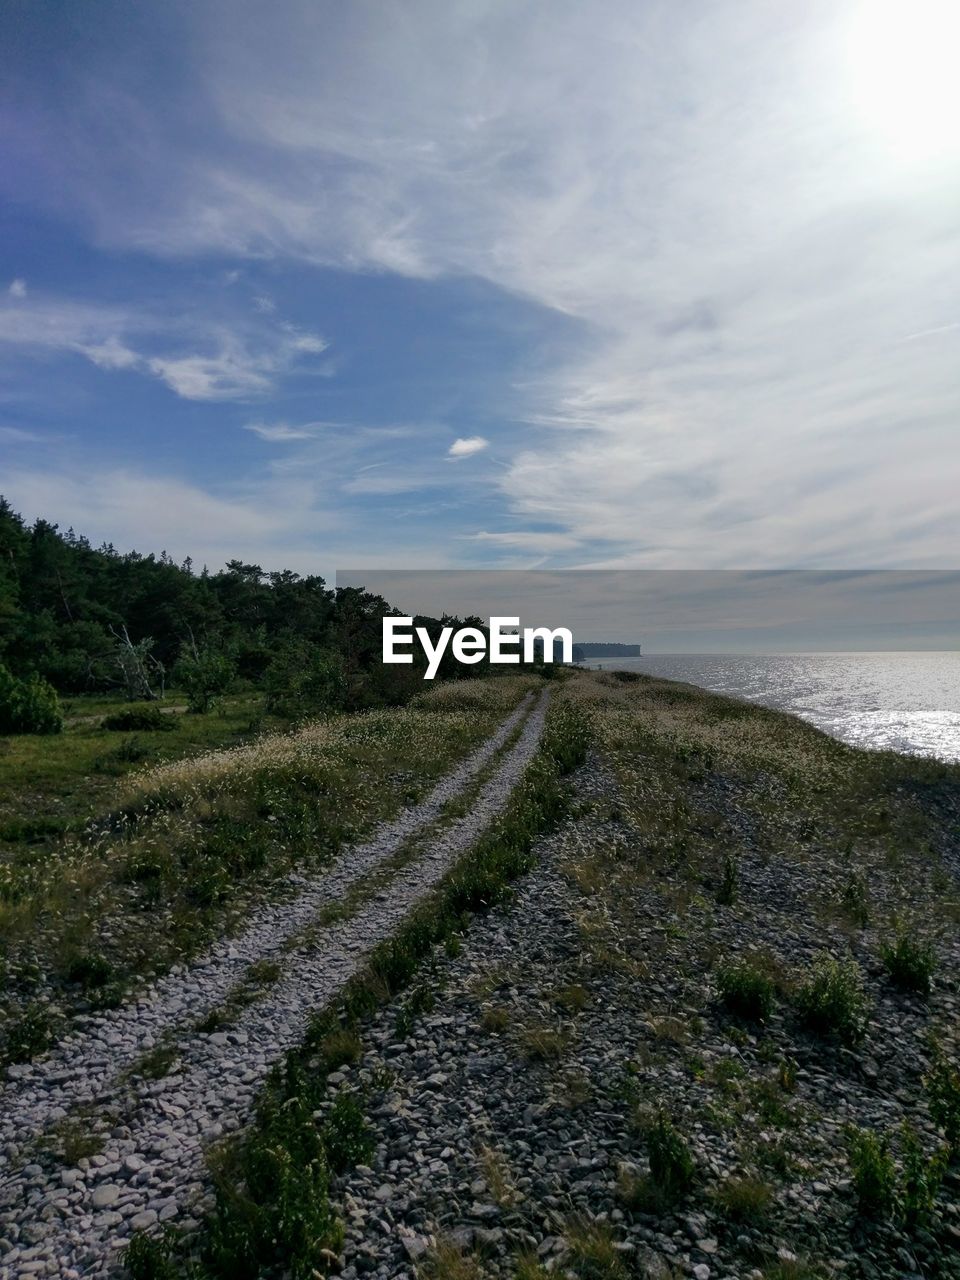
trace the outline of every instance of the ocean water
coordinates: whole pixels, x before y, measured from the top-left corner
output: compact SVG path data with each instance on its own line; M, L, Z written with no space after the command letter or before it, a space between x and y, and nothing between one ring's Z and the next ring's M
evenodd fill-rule
M885 749L960 762L960 651L944 652L854 652L783 655L729 655L651 654L638 658L590 660L584 665L635 670L686 682L797 714L837 738L864 748Z

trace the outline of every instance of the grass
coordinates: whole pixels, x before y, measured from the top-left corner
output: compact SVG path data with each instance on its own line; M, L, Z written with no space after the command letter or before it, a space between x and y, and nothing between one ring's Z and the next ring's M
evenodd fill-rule
M816 962L810 975L797 991L796 1004L802 1022L810 1029L821 1036L834 1037L846 1044L855 1044L865 1036L869 1005L865 994L862 971L854 959L839 960L823 952Z
M356 839L414 797L489 734L533 683L527 676L472 682L469 691L428 690L406 707L333 717L240 743L251 727L251 700L233 699L209 716L172 714L173 730L137 736L163 754L145 768L119 763L108 783L91 785L94 755L124 747L125 737L98 727L122 709L93 699L58 738L11 740L0 795L0 814L16 809L17 839L0 862L0 936L4 941L0 1011L15 1025L39 994L52 990L63 1008L116 1004L133 984L187 958L235 924L295 865L316 870L330 862L344 843ZM31 1043L45 1043L30 1031L29 1017L22 1028L8 1033L4 1055L29 1056ZM38 836L24 828L26 799L32 812L43 808L63 817Z
M737 1017L759 1022L766 1020L773 1011L776 992L772 979L748 960L722 965L717 971L717 983L720 999L728 1011Z
M772 1186L764 1180L750 1175L727 1178L712 1190L712 1200L725 1217L737 1223L759 1224L767 1217L774 1198Z
M926 996L930 994L933 974L936 968L936 951L931 943L914 932L901 927L897 929L894 939L881 947L881 959L885 970L893 984L903 990Z

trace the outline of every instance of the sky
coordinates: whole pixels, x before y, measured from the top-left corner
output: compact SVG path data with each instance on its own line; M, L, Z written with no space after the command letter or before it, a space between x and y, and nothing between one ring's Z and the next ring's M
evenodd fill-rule
M958 568L960 300L960 87L953 64L960 13L948 0L736 0L350 0L173 0L131 6L122 0L6 0L0 13L0 491L31 520L40 515L99 540L219 566L229 558L333 576L335 568Z

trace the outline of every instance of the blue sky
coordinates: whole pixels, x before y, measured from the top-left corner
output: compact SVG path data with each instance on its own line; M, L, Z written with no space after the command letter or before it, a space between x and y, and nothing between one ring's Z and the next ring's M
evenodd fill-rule
M945 0L804 3L526 0L339 4L302 0L144 4L7 0L0 23L0 489L30 518L40 514L104 540L218 565L231 556L304 572L366 567L954 567L958 564L960 163L958 86L950 58L960 22Z

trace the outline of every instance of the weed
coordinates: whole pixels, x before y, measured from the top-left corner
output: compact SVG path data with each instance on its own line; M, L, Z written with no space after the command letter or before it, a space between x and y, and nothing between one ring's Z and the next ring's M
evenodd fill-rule
M356 1032L347 1028L340 1028L325 1035L315 1047L314 1052L319 1068L325 1075L345 1065L352 1065L359 1061L363 1050L362 1042Z
M479 1152L480 1163L484 1178L491 1195L496 1203L502 1208L507 1208L516 1203L517 1194L512 1181L508 1165L501 1154L488 1146L483 1146Z
M488 1033L501 1033L507 1029L511 1021L510 1011L505 1006L495 1005L483 1010L480 1019L480 1028Z
M250 965L244 975L244 981L250 985L267 986L276 983L282 975L282 967L276 962L264 959Z
M730 1013L735 1016L754 1021L763 1021L769 1017L774 1007L775 995L774 985L770 978L747 961L722 966L717 972L717 983L721 1000Z
M720 880L716 892L717 902L721 905L732 905L736 900L739 888L739 868L737 860L732 855L728 854L724 858Z
M545 1062L559 1059L568 1049L570 1042L570 1034L562 1028L554 1028L544 1025L534 1024L521 1029L518 1034L518 1040L524 1057L531 1062Z
M810 979L798 989L796 998L798 1010L805 1025L818 1034L826 1036L833 1035L846 1044L857 1043L865 1034L868 1005L865 997L861 970L853 957L842 962L823 952L816 962Z
M553 1001L557 1007L569 1013L579 1013L589 1004L589 993L584 986L577 984L571 984L560 989L553 994Z
M604 1224L580 1222L572 1225L567 1231L566 1240L569 1251L569 1265L574 1274L582 1280L627 1280L628 1273L621 1255L616 1248L610 1228Z
M773 1200L773 1191L769 1184L761 1179L752 1176L730 1177L721 1183L713 1190L712 1197L715 1203L725 1216L736 1222L757 1223L765 1219Z
M666 1112L660 1110L645 1131L651 1178L658 1190L670 1201L681 1201L693 1185L695 1170L694 1162L685 1140L675 1127Z
M22 1013L8 1024L0 1049L0 1065L8 1065L28 1061L46 1050L54 1039L54 1028L53 1017L47 1005L36 1002L25 1007Z
M901 1179L901 1210L907 1225L912 1228L927 1220L934 1206L946 1169L948 1154L947 1149L940 1149L931 1156L927 1156L912 1125L905 1121L901 1127L902 1174Z
M64 977L67 982L79 985L86 991L103 988L114 978L114 967L105 957L91 953L80 953L72 956L64 966Z
M932 1066L924 1081L926 1088L930 1113L934 1121L943 1133L951 1153L955 1156L960 1152L960 1071L954 1063L948 1059L941 1048L935 1046Z
M112 731L132 732L136 731L169 732L177 728L175 715L165 714L160 708L153 706L135 706L122 709L103 718L101 722L101 729Z
M176 1280L184 1274L176 1262L176 1238L170 1231L158 1236L149 1236L142 1232L137 1232L121 1254L121 1260L133 1280Z
M515 1259L513 1270L514 1280L550 1280L551 1274L540 1261L536 1253L531 1251L519 1254Z
M881 948L881 957L884 967L892 982L902 989L928 995L931 989L933 973L936 967L936 954L932 944L903 929L899 929L892 943L888 943Z
M484 1274L476 1258L468 1254L464 1254L453 1242L441 1239L428 1253L418 1269L418 1276L425 1280L484 1280Z
M893 1213L896 1199L896 1171L888 1137L879 1135L870 1130L851 1128L848 1132L848 1154L859 1211L865 1215L886 1217Z
M322 1126L321 1139L326 1154L328 1166L332 1172L339 1173L357 1164L365 1163L373 1151L375 1143L356 1094L341 1091L338 1095Z
M850 870L839 895L840 908L844 916L853 923L864 929L869 922L870 917L869 898L866 881L860 871Z
M131 1066L129 1072L130 1076L138 1076L148 1079L159 1079L168 1075L180 1056L178 1048L173 1045L162 1045L144 1055Z

